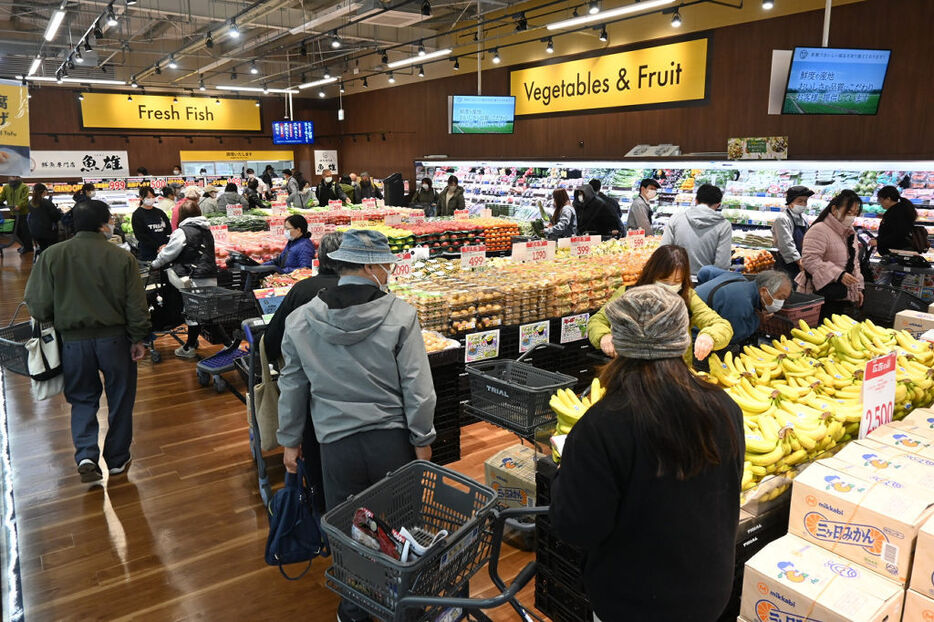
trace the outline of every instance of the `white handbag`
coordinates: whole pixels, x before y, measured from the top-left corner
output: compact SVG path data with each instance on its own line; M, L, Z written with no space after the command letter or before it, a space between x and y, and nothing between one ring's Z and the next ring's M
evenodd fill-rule
M53 327L42 328L40 324L33 319L32 326L34 335L24 344L27 351L27 369L32 382L32 393L35 400L39 401L47 399L62 392L63 387L61 343L57 333Z

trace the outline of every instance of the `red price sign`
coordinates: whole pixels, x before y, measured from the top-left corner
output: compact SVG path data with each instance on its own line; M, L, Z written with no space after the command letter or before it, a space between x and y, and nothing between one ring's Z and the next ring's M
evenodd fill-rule
M375 197L368 199L363 199L362 202L363 207L367 209L376 209L377 206Z
M897 364L896 353L891 353L868 361L864 373L864 381L862 387L862 398L863 412L859 434L860 439L864 438L874 430L892 421L893 416L896 385L896 368Z
M217 244L227 244L229 241L229 236L228 229L227 225L212 225L210 229L216 245Z
M227 206L226 210L228 218L243 216L243 210L242 206Z
M326 227L324 223L319 222L317 223L309 223L308 229L312 239L319 239L325 235Z
M286 205L283 203L274 203L271 207L273 216L284 216L287 212Z
M339 200L329 200L328 203L328 208L332 210L337 209L341 209L343 206L343 202Z
M555 250L555 242L551 241L542 240L538 241L525 242L525 260L535 262L550 260L554 258Z
M285 232L284 224L285 220L284 218L272 218L269 220L270 228L270 233L275 236L283 236Z
M150 185L154 190L161 189L165 187L167 183L165 179L152 179Z
M312 268L312 276L316 276L319 272L319 270L320 264L318 259L314 259L313 261Z
M113 190L118 191L126 189L126 184L124 180L113 180L108 183L109 190Z
M594 248L600 244L601 240L600 236L577 236L570 239L571 257L587 257L591 255Z
M470 270L479 268L485 265L486 259L486 245L479 245L477 246L464 246L461 250L461 266L462 270Z
M412 252L406 252L404 253L397 253L396 256L399 260L395 265L392 275L394 279L406 278L411 275L413 268Z
M469 217L470 214L468 209L464 209L462 210L454 210L453 215L456 218L465 217L463 218Z

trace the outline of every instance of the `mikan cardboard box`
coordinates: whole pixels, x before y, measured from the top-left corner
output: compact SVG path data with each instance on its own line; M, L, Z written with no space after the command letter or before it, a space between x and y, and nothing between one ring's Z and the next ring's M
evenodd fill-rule
M919 427L919 433L922 429L927 431L927 436L934 436L934 410L927 408L919 408L908 414L902 421Z
M878 622L899 620L903 602L904 591L901 586L820 547L789 534L766 546L747 563L745 568L740 615L741 619L756 622Z
M929 519L921 529L918 536L910 584L911 589L928 597L934 598L934 519Z
M508 448L496 454L485 461L485 476L486 484L495 490L503 502L509 507L531 507L536 505L535 463L535 452L532 448L519 444Z
M915 486L893 487L858 477L853 473L837 470L821 462L816 462L805 469L795 480L792 492L789 532L861 565L901 584L906 584L910 572L913 550L918 531L934 509L934 492Z
M917 311L905 310L897 313L894 322L894 330L906 330L915 336L919 336L926 331L934 328L934 314Z
M921 433L922 429L918 426L902 421L884 425L870 433L867 438L890 446L905 452L934 459L934 441Z
M840 451L831 458L821 460L836 468L849 471L855 469L862 471L856 475L874 481L893 481L890 485L897 488L901 485L914 485L934 491L934 459L900 450L870 438L847 443ZM840 466L845 462L847 467Z
M906 594L902 622L934 622L934 600L927 597L912 590L909 590Z

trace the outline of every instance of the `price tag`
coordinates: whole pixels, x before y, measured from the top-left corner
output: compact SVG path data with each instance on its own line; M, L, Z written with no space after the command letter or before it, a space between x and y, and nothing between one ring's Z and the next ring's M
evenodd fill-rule
M239 217L243 215L243 206L227 206L226 210L228 218Z
M384 208L385 206L385 201L382 199L376 199L376 207L379 208Z
M481 217L490 218L493 216L492 213L492 209L488 208L484 208L480 212Z
M893 416L896 385L896 369L897 363L896 352L867 361L864 376L864 381L862 387L862 401L863 411L858 438L863 439L874 430L892 421Z
M524 243L525 249L525 257L524 261L535 262L545 261L554 259L556 245L554 241L541 240L539 241L531 241Z
M588 236L579 236L570 238L570 248L572 257L587 257L591 256L593 249L601 243L601 237L596 235L590 235Z
M271 235L276 236L282 237L285 232L284 224L285 218L271 218L269 221L270 227L270 231Z
M486 262L486 245L479 245L477 246L465 246L461 248L461 270L470 270L480 268L484 266Z
M405 218L405 222L412 224L421 224L425 222L425 218L424 214L417 214L415 215L410 215Z
M287 211L286 207L284 203L274 203L271 207L273 217L274 216L287 216Z
M626 239L630 248L637 249L644 247L645 243L645 234L644 230L639 229L637 230L633 230L627 233Z
M370 225L370 220L359 218L352 218L350 224L351 228L364 228Z
M325 235L326 229L326 224L318 222L320 223L309 223L308 228L311 238L318 240Z
M109 190L114 190L118 191L126 189L126 184L124 180L114 180L109 182L108 186Z
M229 244L229 236L228 229L227 225L211 225L210 229L215 242L215 244Z
M341 209L343 206L343 202L339 200L329 200L328 203L328 208L331 210L337 209Z
M399 260L395 265L392 275L393 279L407 278L411 275L413 268L413 258L412 253L407 251L407 252L394 254Z
M400 214L387 214L384 218L384 222L386 226L393 227L397 226L402 224L403 220L403 216Z
M470 214L468 209L464 209L462 210L454 210L453 215L456 218L468 218Z
M320 264L318 259L314 259L312 265L312 276L314 276L318 275L319 271Z
M362 202L363 207L367 209L376 209L377 203L375 198L371 198L367 199L363 199Z

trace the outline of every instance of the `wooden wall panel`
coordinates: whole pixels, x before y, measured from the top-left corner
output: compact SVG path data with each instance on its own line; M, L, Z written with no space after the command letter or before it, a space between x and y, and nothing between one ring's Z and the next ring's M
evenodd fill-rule
M380 177L397 170L411 177L413 160L427 155L445 154L453 158L619 158L638 143L672 143L681 145L684 152L724 152L729 136L789 135L791 157L798 159L930 158L934 153L934 116L928 113L934 94L928 69L934 50L929 28L934 21L934 3L929 0L871 0L834 9L830 43L836 47L892 48L893 56L879 114L874 117L787 117L766 115L772 50L821 43L822 12L810 12L713 31L709 103L702 105L640 111L602 112L518 120L514 136L454 136L447 133L446 96L476 93L476 74L469 74L344 97L346 121L341 124L340 164L344 170L365 170ZM483 73L484 95L508 93L508 67ZM371 143L358 135L355 143L349 135L371 132Z

